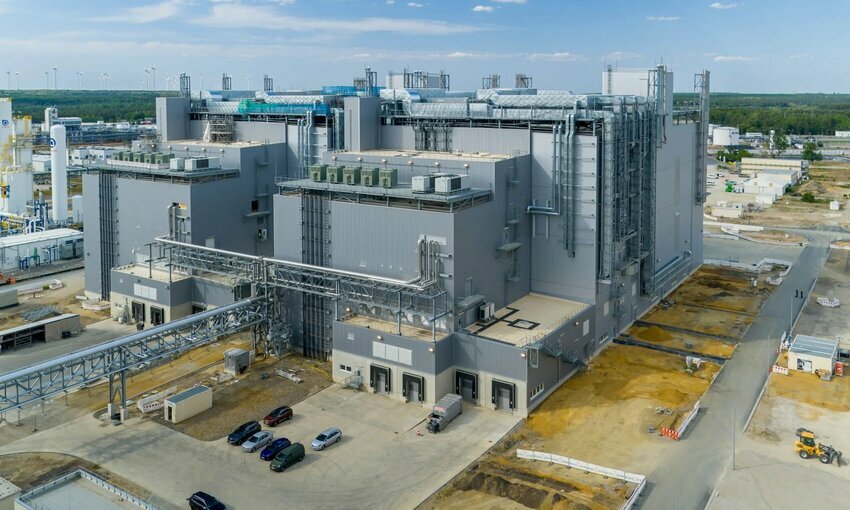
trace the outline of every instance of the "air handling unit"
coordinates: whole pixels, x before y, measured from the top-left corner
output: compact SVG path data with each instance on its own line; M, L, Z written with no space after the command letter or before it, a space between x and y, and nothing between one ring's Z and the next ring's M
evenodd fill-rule
M413 176L412 181L412 191L415 193L433 193L437 176L432 174L432 175Z
M311 179L315 182L320 182L325 180L327 171L327 165L313 165L310 169L310 173Z
M439 194L449 194L464 190L469 188L469 175L453 175L451 176L446 176L438 177L435 182L435 192Z
M343 181L344 166L329 166L326 173L327 182L332 183L342 183Z
M363 169L361 173L361 185L366 186L378 186L379 182L379 168L370 168L368 169Z
M343 183L350 185L356 185L360 183L361 175L361 167L345 167L343 171Z
M385 169L379 171L380 186L386 188L391 188L396 186L398 178L398 173L397 169Z

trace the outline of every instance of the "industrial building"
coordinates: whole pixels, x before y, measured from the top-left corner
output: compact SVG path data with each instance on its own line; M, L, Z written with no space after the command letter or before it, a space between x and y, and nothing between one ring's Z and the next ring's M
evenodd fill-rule
M157 99L159 141L135 143L132 152L115 154L95 173L84 176L87 292L106 297L148 322L152 306L169 321L204 308L252 296L265 302L264 324L254 329L258 349L289 348L308 356L332 359L334 380L416 403L432 403L451 391L476 404L524 415L701 264L709 81L707 72L695 77L697 104L680 111L673 102L673 73L663 66L648 70L606 70L602 77L602 96L527 88L450 91L448 75L417 72L389 75L387 88L380 89L371 70L353 86L297 92L191 91L187 76L181 78L181 96ZM199 169L192 159L216 159L214 168Z

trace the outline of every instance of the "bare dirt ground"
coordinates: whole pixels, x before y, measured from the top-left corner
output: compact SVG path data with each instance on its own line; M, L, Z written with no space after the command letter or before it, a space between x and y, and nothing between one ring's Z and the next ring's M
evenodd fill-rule
M732 339L740 338L753 319L753 316L745 316L730 312L677 303L676 305L667 309L657 308L646 315L642 320L647 323L657 325L662 327L669 326L683 329L687 331Z
M509 502L531 508L574 509L619 508L634 487L619 481L582 473L560 466L516 459L516 448L544 451L635 473L649 473L655 461L673 442L648 430L676 426L682 417L706 391L719 370L718 364L706 363L694 374L686 373L683 357L639 347L612 345L603 351L586 370L572 377L531 414L525 426L507 438L470 469L464 472L442 491L427 501L423 508L510 508ZM628 448L605 448L601 445L629 445Z
M282 405L293 405L331 384L329 363L306 359L296 356L289 356L280 360L273 358L258 361L242 376L219 383L210 378L217 373L221 373L223 366L217 365L182 378L167 385L178 385L182 390L199 383L212 388L214 408L177 424L166 422L159 413L152 413L153 419L163 425L204 441L212 441L225 436L242 423L252 420L261 420L273 409ZM275 369L295 370L302 383L296 383L275 374Z
M5 309L0 310L0 329L6 329L28 323L19 315L27 311L50 306L55 307L62 313L72 313L80 315L80 319L83 326L109 318L109 309L98 312L83 309L80 301L75 296L83 294L84 288L83 271L73 271L66 273L59 273L52 277L62 281L64 285L61 289L53 290L46 289L33 295L19 297L19 305ZM28 286L25 281L22 286Z
M789 370L788 376L776 373L771 374L769 387L767 392L768 396L784 397L808 404L816 408L842 412L850 412L850 376L835 377L830 381L823 381L817 376L813 374ZM787 367L787 353L783 352L778 360L777 365Z
M732 356L737 346L734 342L718 338L712 338L664 329L658 326L634 326L628 330L627 334L638 340L674 349L712 356L717 356L728 359Z
M147 500L153 493L149 490L145 489L104 469L98 465L77 457L56 453L19 453L0 456L0 477L4 478L20 488L25 492L82 467L109 482Z
M806 241L805 237L797 234L789 233L782 231L766 229L768 230L753 232L746 232L746 236L753 239L771 241L777 241L785 243L795 243L800 244Z

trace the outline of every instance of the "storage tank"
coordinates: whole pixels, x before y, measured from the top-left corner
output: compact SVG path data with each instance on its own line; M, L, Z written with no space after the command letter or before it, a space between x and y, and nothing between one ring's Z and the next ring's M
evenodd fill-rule
M729 127L721 127L719 126L714 128L712 141L714 145L727 146L739 145L739 131L737 128Z
M72 213L71 216L72 220L76 223L83 223L83 199L82 195L75 195L71 197L71 209Z
M54 222L62 222L68 219L67 182L67 161L66 138L66 130L64 126L60 125L56 125L50 128L51 162L52 211L52 218Z

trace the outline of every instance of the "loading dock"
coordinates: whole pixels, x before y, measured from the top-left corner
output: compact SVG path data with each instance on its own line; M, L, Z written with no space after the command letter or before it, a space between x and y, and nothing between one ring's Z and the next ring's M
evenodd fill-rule
M425 384L424 377L407 373L403 373L403 381L402 394L406 399L407 402L421 403L424 402L425 396Z
M516 406L516 384L505 382L493 379L492 383L491 394L491 403L495 405L495 409L505 411L512 411Z
M146 321L145 306L146 304L134 301L131 304L131 314L132 318L135 323L143 323Z
M455 393L461 395L464 401L475 403L477 402L478 394L478 375L472 373L456 370L455 373Z
M390 368L372 364L374 365L370 365L370 385L375 393L384 394L389 394L391 391L391 370Z

